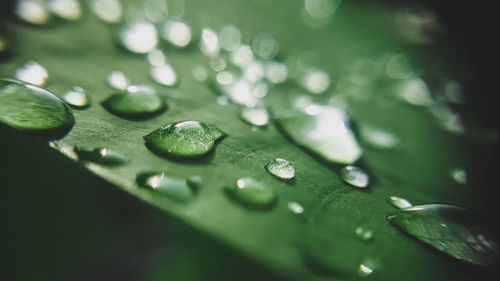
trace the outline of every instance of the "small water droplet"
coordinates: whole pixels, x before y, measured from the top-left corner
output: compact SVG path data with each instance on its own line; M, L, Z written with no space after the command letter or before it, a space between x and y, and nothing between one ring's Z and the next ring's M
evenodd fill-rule
M329 88L330 84L330 79L329 75L325 72L320 70L312 70L314 71L306 72L302 80L302 84L305 89L311 93L316 94L321 94L323 93Z
M351 164L361 157L362 150L349 126L349 117L345 111L329 106L320 106L317 114L311 115L304 112L295 111L287 112L275 112L275 118L282 132L289 136L294 142L310 151L321 158L329 162L344 164Z
M403 198L395 196L391 196L388 201L391 205L399 209L401 209L408 208L413 206L409 201Z
M49 0L47 3L49 8L51 12L63 19L72 21L80 19L82 14L81 6L77 0Z
M256 55L268 60L273 58L278 54L279 50L279 46L276 40L271 33L261 33L256 35L253 40L253 44L252 45Z
M197 67L193 68L192 72L194 79L198 82L202 82L206 81L208 77L208 73L207 69L203 66L195 66Z
M426 84L422 79L418 78L411 78L403 81L396 87L396 95L402 100L410 104L418 106L428 106L432 104L433 100L429 90Z
M43 86L47 80L49 75L47 71L43 66L38 63L33 61L30 61L20 68L16 70L15 77L16 79L30 83L39 86Z
M341 178L347 183L355 187L361 188L365 188L368 187L369 183L369 177L367 173L361 169L355 166L346 166L341 169L340 174Z
M462 185L466 185L467 183L467 174L464 168L459 168L461 167L453 169L450 173L452 178L455 182L456 182Z
M159 49L155 49L147 53L147 59L148 63L152 66L159 66L163 65L167 63L167 59L164 53Z
M160 113L166 109L167 105L164 98L158 95L155 89L147 85L132 85L126 88L128 89L124 92L113 95L103 102L103 106L110 112L124 118L138 119L151 117Z
M229 104L229 100L228 100L227 96L220 96L218 97L217 98L217 103L222 106L225 106Z
M495 263L498 259L499 254L496 241L489 227L486 223L483 218L475 215L466 209L455 206L443 204L429 204L403 209L387 217L390 223L402 231L457 259L470 263L478 265L489 265Z
M314 18L323 19L328 17L334 13L337 9L339 6L341 2L341 0L305 0L304 5L305 5L305 9L310 16Z
M227 51L231 52L237 49L241 43L241 33L238 28L232 25L227 25L222 28L222 29L219 34L220 43L222 48Z
M225 69L227 65L227 61L225 57L226 56L221 55L211 58L210 62L210 66L213 70L218 72L223 70Z
M386 72L388 76L394 79L405 79L410 78L413 74L413 70L407 58L402 54L396 54L390 58L386 66Z
M227 71L222 71L218 73L217 72L216 79L217 83L218 83L221 85L228 85L232 83L233 79L233 75L231 72Z
M168 15L168 5L167 0L145 0L140 2L144 3L143 4L143 8L145 16L147 20L155 23L159 23L163 22L167 19Z
M368 241L373 239L373 231L368 229L365 229L361 227L357 227L355 230L355 233L358 238L362 240Z
M215 57L219 54L220 50L220 46L218 37L217 35L212 29L208 28L204 28L202 31L200 46L202 53L207 56L211 57Z
M62 99L71 106L75 108L85 108L90 106L91 104L91 100L84 89L80 87L73 87L72 89L67 92L63 95Z
M109 75L107 79L107 82L110 87L116 90L121 91L125 91L130 84L129 80L126 77L122 72L118 71L114 71L109 74Z
M261 127L265 126L269 123L269 119L270 119L268 111L264 108L255 107L257 108L243 108L240 114L241 119L250 124L256 126Z
M360 126L360 134L363 139L370 145L377 148L384 149L389 149L394 148L399 145L399 140L397 136L392 133L387 131L380 128L369 125L364 124Z
M164 65L155 66L151 66L151 75L154 81L162 85L170 87L175 85L177 82L177 75L175 71L171 65L169 64L162 64Z
M152 132L144 137L147 146L154 151L169 156L188 158L199 157L207 154L213 149L216 140L220 139L226 135L217 128L197 121L184 121L169 124Z
M367 276L372 274L373 273L373 269L367 265L363 264L360 264L358 273L359 273L360 276Z
M249 46L245 44L241 44L236 50L231 53L230 59L233 64L242 68L243 68L250 64L254 59L253 53L250 47L251 46Z
M288 160L280 158L277 158L265 165L265 169L270 173L278 178L282 179L286 179L288 180L294 178L295 174L295 170L294 168Z
M135 53L145 54L155 49L158 43L158 38L156 28L152 23L146 22L131 22L122 26L119 31L120 41L123 47L130 52Z
M191 29L187 24L181 21L171 21L166 22L163 27L162 34L162 38L171 44L176 47L181 48L188 46L191 41L192 34Z
M66 134L73 126L75 121L72 113L68 106L60 99L48 91L34 85L11 79L0 79L0 122L4 123L14 128L38 135L57 136Z
M176 201L182 203L188 202L194 198L194 193L192 189L188 186L187 180L170 176L165 172L153 172L151 173L145 173L139 174L136 180L137 184Z
M235 186L229 187L225 189L231 197L238 201L242 204L249 207L260 208L267 208L273 206L277 200L277 197L272 189L268 186L263 184L255 179L248 177L244 177L237 180Z
M304 211L304 207L303 209L302 205L297 202L289 202L287 205L289 210L293 213L298 215L303 213Z
M31 0L20 0L16 2L15 13L19 19L20 19L31 24L38 25L42 25L48 22L50 15L45 7L43 2L39 1Z
M111 23L118 23L122 18L122 10L123 12L122 6L119 0L93 0L91 3L91 8L93 12L97 17L106 22Z
M259 82L263 79L265 74L265 70L264 66L261 62L257 61L254 61L244 68L243 72L243 76L249 83L254 84L258 83Z
M79 161L90 162L106 166L116 166L125 164L129 161L124 155L118 152L111 150L107 148L87 148L75 147L73 151L77 154Z

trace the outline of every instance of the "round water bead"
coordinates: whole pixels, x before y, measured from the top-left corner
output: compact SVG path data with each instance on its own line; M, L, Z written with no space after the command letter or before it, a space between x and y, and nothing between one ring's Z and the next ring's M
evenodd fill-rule
M229 187L226 190L230 196L240 203L245 206L256 208L262 208L271 207L277 201L277 197L271 187L265 185L253 178L249 177L244 177L237 180L235 186Z
M365 188L368 187L369 183L369 177L367 173L361 169L355 166L346 166L341 169L340 174L341 178L347 183L355 187L361 188Z
M134 119L139 118L147 118L158 114L165 110L167 106L164 98L158 95L155 89L146 85L132 85L127 88L126 92L115 94L108 98L103 104L106 109L112 113L121 117Z
M265 165L266 170L270 173L278 178L283 179L290 179L294 178L295 174L295 170L288 160L280 158L276 158L269 163Z

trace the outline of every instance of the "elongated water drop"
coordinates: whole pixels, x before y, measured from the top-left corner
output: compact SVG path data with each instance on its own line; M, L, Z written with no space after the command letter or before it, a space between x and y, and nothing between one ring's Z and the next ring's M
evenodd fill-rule
M129 161L124 155L116 151L111 150L107 148L89 148L75 147L74 151L77 155L79 160L86 162L91 162L106 166L116 166L124 164Z
M276 40L272 35L271 33L262 33L258 34L254 37L252 46L256 54L261 57L268 60L273 58L278 54L279 50L279 46Z
M269 114L265 108L243 108L240 114L241 119L250 124L256 126L261 127L266 126L269 122L269 118L270 120Z
M114 71L109 74L109 75L107 79L107 82L110 87L116 90L121 91L125 91L130 84L129 80L127 78L122 72L118 71Z
M365 188L368 187L369 183L369 176L366 172L359 168L355 166L346 166L341 169L340 174L341 178L347 183L355 187L361 188Z
M180 122L172 123L154 131L144 137L147 146L154 151L169 156L188 158L199 157L208 154L213 148L217 140L225 136L225 134L217 128L197 121L184 121Z
M191 41L191 29L186 23L179 21L167 21L164 25L161 35L163 39L164 39L174 46L180 48L186 47Z
M470 263L478 265L489 265L495 263L498 259L499 252L497 247L497 243L489 227L483 219L473 214L466 209L455 206L443 204L429 204L403 209L387 217L390 223L402 231L457 259Z
M91 100L84 89L80 87L73 87L73 88L64 94L62 98L67 103L71 106L75 108L85 108L90 106L91 104Z
M322 106L318 106L313 115L302 112L296 111L276 113L276 120L282 132L291 138L294 142L310 151L316 155L329 162L344 164L350 164L359 159L362 154L362 150L349 126L349 116L343 111L334 107Z
M177 82L177 75L173 67L169 64L163 64L161 65L155 66L151 66L151 70L150 70L153 80L158 83L165 86L174 86Z
M39 86L43 86L48 78L48 72L43 66L38 63L33 61L30 61L20 68L16 70L15 77L16 79L30 83Z
M376 148L385 149L389 149L397 147L399 143L399 138L391 132L384 130L380 128L369 125L361 125L360 128L360 134L363 140L367 142L370 145Z
M295 174L295 170L288 160L281 158L277 158L265 165L265 169L270 173L278 178L283 179L290 179L294 178Z
M391 196L388 201L391 205L399 209L401 209L408 208L413 206L409 201L403 198L395 196Z
M280 84L284 82L285 82L288 77L288 71L287 67L284 63L276 62L272 61L267 63L265 68L265 76L268 81L274 84Z
M122 18L122 12L123 8L119 0L91 0L91 8L95 15L102 20L109 23L115 23L119 22Z
M210 57L215 57L219 54L220 50L220 45L219 40L217 35L212 29L208 28L204 28L202 31L201 39L200 43L200 47L203 54Z
M373 231L371 230L360 227L358 227L355 229L355 233L358 238L362 240L368 241L373 239Z
M230 196L243 205L248 207L259 208L265 208L273 206L276 201L277 201L277 197L271 187L265 185L253 178L249 177L244 177L237 180L235 186L230 187L226 188L226 190Z
M72 21L80 19L82 14L81 6L77 0L48 0L47 4L52 13L63 19Z
M303 207L300 203L296 202L289 202L287 205L288 209L293 213L299 215L303 213L304 212L304 208Z
M149 189L157 193L172 199L178 202L183 203L188 202L194 198L193 190L189 187L186 179L179 178L167 175L167 172L153 172L149 173L143 173L138 176L136 180L138 185Z
M72 113L69 107L60 99L48 91L34 85L11 79L4 79L0 78L0 122L17 129L38 135L57 136L66 134L72 127L75 121Z
M120 32L119 30L120 41L123 47L127 50L133 53L137 53L144 54L156 48L158 42L158 38L156 28L152 23L146 22L132 22L121 27Z
M16 2L15 12L16 16L20 19L31 24L38 25L42 25L48 22L50 15L45 6L43 2L34 0L20 0Z
M106 109L112 113L121 117L134 119L147 118L158 114L165 110L167 106L164 98L158 95L155 89L146 85L133 85L128 87L126 92L116 94L107 99L103 104Z

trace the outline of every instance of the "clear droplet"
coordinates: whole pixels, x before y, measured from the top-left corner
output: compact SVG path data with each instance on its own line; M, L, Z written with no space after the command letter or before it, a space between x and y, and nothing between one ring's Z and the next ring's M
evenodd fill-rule
M225 69L227 65L227 61L225 56L221 55L211 58L210 62L210 66L213 70L218 72L223 70Z
M132 85L127 88L126 92L123 92L113 95L103 102L103 106L109 111L114 114L121 117L126 118L138 119L151 117L160 113L166 109L167 105L164 98L159 95L158 94L155 89L150 86L144 85Z
M475 215L466 209L455 206L443 204L429 204L403 209L387 217L390 223L402 231L457 259L470 263L478 265L489 265L496 262L499 254L496 242L490 228L482 218Z
M432 104L432 97L428 88L425 82L418 78L405 79L397 88L396 91L396 95L402 100L410 104L418 106L428 106Z
M90 106L91 104L91 100L84 89L80 87L73 87L72 89L67 92L63 95L62 99L71 106L75 108L85 108Z
M244 68L243 72L243 76L249 83L254 84L258 83L259 82L264 78L265 72L264 66L261 62L257 61L254 61Z
M399 143L399 138L391 132L384 130L380 128L365 124L365 125L360 126L360 134L363 140L364 140L370 145L377 148L384 149L389 149L397 147Z
M276 62L270 62L266 64L265 76L268 81L274 84L279 84L285 82L288 77L288 70L285 64L284 63Z
M349 126L349 117L344 111L333 107L325 106L321 106L316 114L312 115L302 112L297 111L278 113L275 114L277 123L285 134L289 136L294 142L310 151L321 158L329 162L344 164L351 164L361 157L362 150Z
M204 28L202 32L200 46L202 53L207 56L211 57L215 57L219 54L220 50L220 46L218 37L217 35L212 29L208 28Z
M464 168L460 168L460 167L452 170L450 174L451 174L452 179L456 182L462 185L466 185L467 183L467 174Z
M227 96L232 102L248 107L252 107L256 106L258 99L257 97L253 95L252 89L252 85L243 79L235 79L231 74L231 80L230 84L225 85L223 84L219 84L219 89L221 93Z
M271 174L281 179L286 179L288 180L294 178L295 174L295 170L294 168L288 160L281 158L277 158L265 165L265 169Z
M388 201L391 205L399 209L401 209L408 208L413 206L409 201L403 198L395 196L391 196Z
M225 134L217 128L197 121L184 121L182 122L172 123L154 131L144 137L147 146L154 151L168 156L187 158L199 157L208 154L214 147L217 140L225 136Z
M123 11L122 6L119 0L92 0L90 7L95 15L102 20L109 23L118 23L122 19L122 15Z
M192 35L191 29L186 23L179 21L168 21L164 24L163 29L161 34L163 39L164 39L171 44L176 47L181 48L188 46L191 41Z
M361 169L355 166L346 166L341 169L340 174L341 178L347 183L355 187L361 188L365 188L368 187L369 183L369 177L367 173Z
M289 202L287 205L289 210L293 213L298 215L303 213L304 211L304 209L302 205L297 202Z
M230 196L239 202L243 205L248 207L259 208L266 208L271 207L277 202L277 197L272 189L268 186L263 184L257 180L253 178L249 177L244 177L237 180L235 186L230 187L226 188L226 190Z
M151 66L151 75L154 81L162 85L172 87L170 86L174 86L177 82L177 75L175 71L171 65L169 64L165 64L163 65L155 66Z
M217 83L218 83L221 85L228 85L232 83L233 81L233 75L231 72L227 71L222 71L218 73L217 72L216 79Z
M47 3L49 8L51 12L63 19L72 21L80 19L82 14L81 6L77 0L49 0Z
M355 233L358 238L362 240L368 241L373 239L373 231L371 230L360 227L358 227L355 229Z
M241 43L241 33L238 28L232 25L227 25L222 28L222 29L219 34L220 43L222 48L227 51L231 52L237 49Z
M18 18L22 20L31 24L38 25L42 25L48 22L49 18L50 18L49 13L45 7L43 2L34 0L19 0L16 2L15 13Z
M389 77L396 79L405 79L410 78L413 74L413 69L408 60L403 54L396 54L390 58L386 66L386 72Z
M249 46L245 44L241 44L236 50L231 53L230 59L233 64L242 68L243 68L250 64L254 59L253 53L250 47L251 46Z
M167 0L145 0L140 2L144 3L143 4L143 8L145 16L149 22L160 23L165 21L167 19L168 15L168 5Z
M107 82L110 87L116 90L121 91L125 91L130 84L129 80L127 78L122 72L118 71L114 71L109 74L109 75L107 79Z
M16 79L30 83L39 86L43 86L46 82L49 76L47 70L43 66L38 63L33 61L30 61L20 68L16 70L15 77Z
M121 43L124 48L132 53L136 53L145 54L155 49L158 43L158 38L156 28L152 23L146 22L132 22L122 26L119 33Z
M193 199L195 195L193 191L188 184L187 180L185 179L170 176L165 172L154 172L150 173L143 173L139 175L136 180L138 185L149 189L157 193L167 197L181 203L186 203Z
M152 66L159 66L163 65L167 63L167 59L165 54L164 53L164 52L159 49L155 49L147 53L147 59L148 63Z
M302 71L307 72L314 70L319 64L319 56L317 52L311 51L306 51L300 55L297 62L298 66Z
M250 124L254 126L261 127L265 126L269 123L270 117L268 112L265 108L261 108L257 107L255 108L246 108L242 109L241 114L240 112L241 119Z
M34 85L11 79L2 79L0 81L0 122L17 129L38 135L54 136L55 137L66 134L73 126L75 121L72 113L69 107L60 99L48 91Z
M360 276L367 276L372 274L373 273L373 269L367 265L364 264L360 264L359 268L358 273Z
M263 58L268 60L273 58L277 55L279 51L279 47L278 43L271 33L262 33L258 34L254 37L252 46L255 53L257 55Z
M313 71L305 73L305 74L302 80L302 84L305 89L311 93L316 94L321 94L323 93L329 88L330 84L330 79L329 75L325 72L320 70L313 70Z
M323 19L328 17L334 13L340 5L341 1L342 0L305 0L305 9L309 15L313 17L314 18Z
M129 161L124 155L116 151L111 150L107 148L87 148L75 147L74 151L77 155L79 160L85 162L91 162L102 165L107 166L116 166L125 164Z

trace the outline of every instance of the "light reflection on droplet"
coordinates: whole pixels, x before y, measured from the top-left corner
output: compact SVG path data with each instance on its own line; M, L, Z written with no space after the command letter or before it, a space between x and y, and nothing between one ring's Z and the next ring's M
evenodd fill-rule
M46 23L49 19L49 12L45 9L44 5L41 1L29 0L20 0L16 2L15 13L20 19L32 24L38 25L42 25Z
M276 62L270 62L265 65L265 76L268 81L274 84L279 84L285 82L288 77L288 71L287 67L284 63Z
M220 43L222 48L227 51L232 52L230 51L235 51L239 46L241 43L241 33L238 28L232 25L227 25L222 28L222 29L219 34Z
M258 61L254 61L248 65L243 71L243 76L246 80L252 84L254 84L260 81L264 78L265 72L265 71L264 67L262 63Z
M413 206L409 201L403 198L396 196L391 196L388 201L391 205L399 209L401 209L408 208Z
M287 206L289 210L293 213L298 215L303 213L304 211L304 207L303 209L302 205L297 202L288 202Z
M143 3L143 7L144 13L148 21L154 22L155 23L159 23L163 21L167 18L168 14L168 8L167 1L165 0L144 0Z
M210 59L210 67L215 71L221 71L225 69L227 65L227 61L225 56L221 55L217 56Z
M369 267L370 266L364 264L360 264L358 273L359 273L360 276L367 276L373 273L373 269Z
M162 51L158 49L151 50L153 51L148 52L147 57L148 63L153 66L158 66L163 65L165 64L167 60L165 55Z
M185 12L185 0L168 0L168 13L169 17L174 19L178 19L182 18Z
M220 51L220 47L219 40L217 35L212 29L208 28L204 28L202 32L200 46L201 50L205 55L210 57L214 57L218 55Z
M256 84L255 84L252 89L252 93L255 97L260 98L262 98L266 96L268 92L268 86L265 82L261 82Z
M273 58L278 54L279 50L279 46L276 40L272 35L271 33L262 33L258 34L254 37L252 46L255 53L257 55L263 58L268 60Z
M240 112L241 119L250 124L254 126L262 127L267 125L269 123L270 117L268 112L265 108L261 108L257 107L255 108L246 108L242 109L241 114Z
M156 28L153 24L146 22L135 22L124 25L121 29L120 32L120 41L125 49L131 52L144 54L149 52L156 48L158 41L157 33Z
M258 100L252 93L252 87L246 80L242 79L237 79L233 78L233 82L228 85L222 85L221 91L233 102L237 104L243 105L247 107L252 107L256 106Z
M122 6L119 0L93 0L91 3L91 8L94 14L103 21L111 23L115 23L119 22L122 18L122 12L123 14Z
M163 38L174 46L179 48L186 47L191 41L192 34L191 29L186 23L179 21L168 21L164 24L163 29L161 34Z
M325 72L320 70L316 70L309 72L305 73L304 78L303 76L302 84L305 89L311 93L316 94L321 94L325 92L329 87L330 85L330 79L329 75Z
M49 8L53 13L62 18L68 20L76 20L80 18L82 14L82 11L79 2L76 0L51 0L47 2Z
M360 126L360 134L363 139L369 144L374 147L379 148L386 149L390 149L395 147L399 144L399 140L397 136L390 132L374 126L364 124Z
M63 96L63 100L71 106L75 108L86 108L86 107L90 106L91 102L90 97L89 97L84 89L80 87L73 87L70 91L66 92Z
M295 176L295 169L288 160L281 158L277 158L272 160L272 161L265 165L265 169L271 174L276 177L280 179L286 180L290 180L294 178Z
M169 64L163 64L165 65L153 66L152 65L150 72L152 77L154 81L162 85L167 86L174 86L177 82L178 78L176 73L172 66Z
M297 63L300 70L306 72L310 71L316 68L319 64L319 56L317 52L311 51L307 51L303 53L298 57Z
M118 71L114 71L109 74L109 75L107 79L107 82L110 87L116 90L123 91L125 91L130 84L129 80L127 78L122 72Z
M358 227L355 229L355 233L358 238L362 240L368 241L373 239L373 231L371 230L360 227Z
M466 185L467 183L467 174L464 168L461 168L459 167L452 170L451 170L450 174L453 180L458 183L462 185Z
M254 59L253 53L250 47L251 46L249 46L245 44L241 44L236 50L231 53L231 57L230 58L232 63L237 66L243 68L250 64Z
M231 72L227 71L222 71L218 73L217 72L216 78L217 82L222 85L227 85L231 84L233 80L233 76Z
M34 61L30 61L20 68L16 70L15 77L16 79L30 83L39 86L43 86L48 78L48 73L46 69L41 65Z
M347 183L355 187L361 188L365 188L369 186L370 180L369 175L364 171L360 168L355 166L346 166L341 169L340 174L341 178Z
M413 70L407 58L402 54L396 54L390 58L386 66L386 72L389 77L396 79L406 79L412 76L413 74Z

